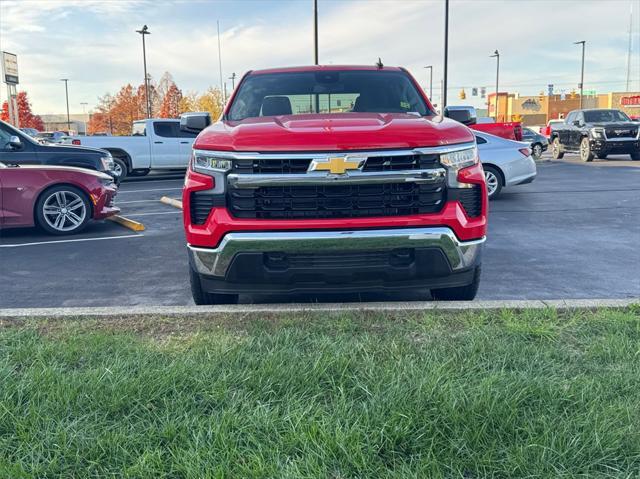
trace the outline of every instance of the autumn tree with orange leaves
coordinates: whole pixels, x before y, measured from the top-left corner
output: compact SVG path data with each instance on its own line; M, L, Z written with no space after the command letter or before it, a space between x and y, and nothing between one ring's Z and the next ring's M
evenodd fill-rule
M17 94L17 103L19 126L22 128L33 128L43 132L44 129L44 125L40 116L32 113L31 105L28 99L26 91L22 91ZM9 111L8 102L4 100L0 114L0 119L6 122L9 122Z
M182 112L180 110L180 105L182 98L182 93L180 89L179 90L175 84L176 83L172 83L166 93L163 99L159 115L160 118L178 118Z

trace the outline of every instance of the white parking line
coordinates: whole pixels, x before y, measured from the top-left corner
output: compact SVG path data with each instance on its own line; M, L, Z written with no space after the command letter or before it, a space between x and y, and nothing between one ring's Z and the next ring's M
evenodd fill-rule
M127 193L137 193L144 192L161 191L180 190L184 189L181 187L179 188L159 188L155 189L137 190L120 190L118 191L118 195L124 194Z
M127 214L128 217L149 216L154 215L181 214L182 214L182 211L166 211L162 212L155 212L132 214Z
M24 243L20 244L10 244L4 245L0 244L0 248L13 248L18 247L38 245L76 242L93 241L130 238L143 237L143 234L131 234L133 235L113 236L109 237L89 238L77 239L45 241L41 242Z

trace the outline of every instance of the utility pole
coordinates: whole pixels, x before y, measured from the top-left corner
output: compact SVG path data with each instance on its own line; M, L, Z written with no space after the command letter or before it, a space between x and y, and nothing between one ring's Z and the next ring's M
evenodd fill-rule
M429 69L429 100L432 101L432 96L433 76L433 66L431 65L423 67L426 69Z
M236 74L234 71L231 76L228 78L231 80L232 84L232 92L235 88L235 84Z
M69 133L70 127L70 118L69 107L68 86L68 80L69 79L65 78L63 79L59 80L64 82L65 84L66 103L67 119L67 129Z
M626 91L629 91L630 87L630 75L631 67L632 45L633 13L633 2L630 3L629 33L628 44L627 63L626 86Z
M217 36L218 48L219 66L220 88L221 95L223 95L223 103L226 103L226 95L224 91L225 89L223 79L222 64L221 51L220 28L220 23L217 19Z
M497 49L493 52L495 53L489 57L494 57L497 59L496 72L496 78L495 99L495 116L496 122L498 121L498 117L499 89L499 72L500 58L500 54L498 50Z
M444 109L447 103L447 86L448 64L448 34L449 12L449 0L445 0L445 11L444 42L444 69L442 99L441 112L444 113Z
M151 118L151 103L149 95L149 80L147 72L146 57L146 53L145 36L152 33L148 30L148 25L144 25L141 30L136 30L137 33L141 34L142 37L143 53L144 79L146 102L147 118Z
M318 43L318 0L313 0L313 12L314 20L313 18L314 26L314 64L317 65L319 64Z
M585 51L585 46L586 42L587 41L583 40L582 41L574 42L574 44L580 44L582 45L582 49L581 72L581 77L579 86L580 92L580 109L584 108L583 107L583 97L584 77L584 73Z

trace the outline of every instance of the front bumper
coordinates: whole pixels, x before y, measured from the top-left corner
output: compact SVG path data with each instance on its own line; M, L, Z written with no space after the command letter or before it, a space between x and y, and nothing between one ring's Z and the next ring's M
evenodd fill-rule
M594 153L619 154L631 154L640 152L640 140L632 139L634 140L596 139L590 139L591 148Z
M449 227L424 227L420 228L333 231L307 231L228 233L217 248L204 248L188 245L191 267L200 275L203 288L210 292L285 292L308 291L358 291L415 287L448 287L469 284L472 279L472 272L480 262L482 246L486 238L469 241L460 241Z

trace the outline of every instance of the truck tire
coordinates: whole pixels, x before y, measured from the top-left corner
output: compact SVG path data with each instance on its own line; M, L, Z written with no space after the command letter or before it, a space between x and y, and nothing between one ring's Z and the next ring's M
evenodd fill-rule
M475 269L473 282L468 285L459 287L435 289L431 289L431 295L434 300L439 301L470 301L474 299L477 293L479 286L481 271L481 267L479 266Z
M633 161L640 161L640 152L633 152L635 153L631 153L630 156Z
M128 176L128 167L126 161L119 157L114 157L114 174L119 178L120 182Z
M583 137L580 144L580 156L581 160L585 162L589 162L593 161L594 157L595 157L591 149L589 138Z
M208 305L231 304L237 304L238 300L238 294L227 294L209 293L202 290L199 274L190 267L190 282L192 295L195 305Z
M503 184L502 174L498 169L490 165L483 165L487 187L487 191L488 197L491 200L496 198L500 195Z
M564 157L564 153L562 150L562 146L558 137L555 137L552 142L552 157L557 160L562 158Z
M150 170L151 169L135 169L137 170L132 170L129 174L129 176L136 177L143 177L149 174Z

